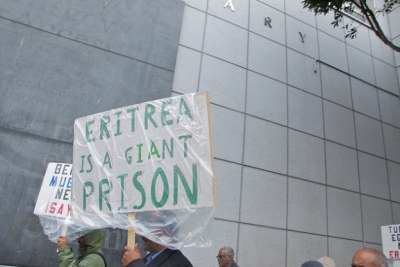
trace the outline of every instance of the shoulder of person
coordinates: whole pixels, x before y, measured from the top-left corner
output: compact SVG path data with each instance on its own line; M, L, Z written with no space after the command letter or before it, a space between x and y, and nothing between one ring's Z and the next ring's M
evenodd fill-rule
M169 259L173 260L176 264L175 266L190 267L192 267L193 266L184 254L179 250L169 250Z
M139 259L135 260L129 263L126 267L144 267L145 265L143 260L142 259Z
M79 266L86 267L101 267L105 267L106 265L105 259L102 253L98 252L93 252L85 255L81 261L80 260Z

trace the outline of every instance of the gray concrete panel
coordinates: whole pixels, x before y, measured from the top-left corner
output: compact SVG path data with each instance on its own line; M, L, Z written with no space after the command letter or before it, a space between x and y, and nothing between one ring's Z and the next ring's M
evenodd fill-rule
M12 266L56 266L58 261L55 246L44 234L38 218L33 212L48 162L59 162L72 163L73 122L76 118L116 108L170 96L182 19L184 3L180 0L97 1L45 1L13 1L3 0L0 5L0 200L2 204L0 211L0 264ZM103 250L109 266L120 266L123 248L126 243L126 231L115 229L105 229L106 237ZM77 251L77 243L72 240L72 247Z
M39 193L43 177L49 162L65 162L67 163L72 161L72 145L61 142L35 137L25 134L12 131L4 130L0 128L0 172L0 200L2 204L0 211L1 220L0 225L1 229L0 234L0 260L1 264L5 264L21 266L54 266L57 264L56 257L55 244L51 243L43 232L39 219L33 212L37 197Z
M111 1L41 0L30 1L20 0L1 0L0 16L4 18L18 22L61 36L123 55L168 69L174 70L177 48L180 33L184 3L180 0L161 0Z
M0 65L0 126L50 138L71 142L73 137L73 123L76 118L157 98L169 97L172 87L173 73L157 67L68 40L58 38L52 35L15 24L0 19L0 46L6 50L6 59Z

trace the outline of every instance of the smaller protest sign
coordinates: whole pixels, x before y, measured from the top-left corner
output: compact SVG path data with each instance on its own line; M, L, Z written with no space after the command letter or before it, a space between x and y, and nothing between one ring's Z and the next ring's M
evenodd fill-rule
M34 214L38 215L52 216L62 218L66 218L70 215L71 209L70 203L70 199L72 183L72 164L60 163L49 163L44 177L37 201L35 207Z
M388 225L386 226L381 226L382 246L382 251L389 260L392 261L392 266L400 266L400 225Z
M72 175L73 165L66 163L49 163L45 173L40 191L37 200L34 211L34 214L38 216L44 232L52 242L56 243L59 236L65 236L70 240L74 240L88 230L74 223L71 217L71 204L70 202L72 186Z

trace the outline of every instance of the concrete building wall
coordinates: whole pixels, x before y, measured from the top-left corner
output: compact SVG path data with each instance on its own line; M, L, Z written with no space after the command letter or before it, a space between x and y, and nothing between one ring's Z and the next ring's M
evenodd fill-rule
M331 26L332 14L317 17L302 8L301 1L241 0L226 1L187 0L185 8L173 86L173 95L206 90L210 91L215 161L215 175L217 183L217 204L215 220L209 225L208 234L214 242L210 248L188 248L183 250L197 267L217 266L216 256L220 247L226 245L235 248L237 261L240 266L277 266L298 267L306 260L329 256L336 260L337 266L349 266L354 251L364 246L381 248L380 226L400 222L400 135L399 58L366 27L359 23L357 38L345 40L343 28ZM399 15L397 8L393 15L381 18L385 30L392 29L393 38L398 38ZM343 23L351 22L348 17Z
M316 17L302 8L301 0L186 0L177 57L175 66L174 37L164 33L170 21L180 24L180 9L171 7L172 1L140 1L149 11L137 14L132 1L12 1L2 1L0 12L0 184L2 204L13 202L1 207L0 264L22 266L53 266L56 261L54 247L43 234L37 219L32 213L46 165L49 161L70 162L72 157L72 123L74 118L142 101L169 96L171 89L173 95L208 90L211 95L211 105L217 191L216 214L205 235L214 241L210 248L185 248L184 252L196 267L217 266L216 254L223 245L234 247L239 266L275 266L296 267L306 260L329 256L336 260L338 266L348 266L355 250L364 246L381 247L380 226L400 222L400 104L399 94L400 56L381 43L362 23L358 28L357 39L345 39L342 27L331 28L332 14ZM110 266L118 266L126 236L124 231L108 231L110 242L106 246ZM399 44L399 6L389 16L380 18L383 28Z
M63 0L59 1L48 0L22 1L7 0L0 3L0 203L0 264L18 266L56 266L58 261L55 245L45 235L38 217L33 212L46 169L49 162L72 163L73 124L76 118L116 108L170 96L183 14L184 3L179 0L90 1ZM123 248L126 243L126 230L108 229L105 236L104 253L110 266L120 266ZM73 248L77 251L77 243L72 241Z

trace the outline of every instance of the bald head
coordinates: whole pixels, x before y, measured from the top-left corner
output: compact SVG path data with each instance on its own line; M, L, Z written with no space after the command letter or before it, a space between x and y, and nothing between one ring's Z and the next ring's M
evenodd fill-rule
M376 249L370 248L363 248L355 252L352 261L352 267L387 267L386 258L384 254L380 251Z

